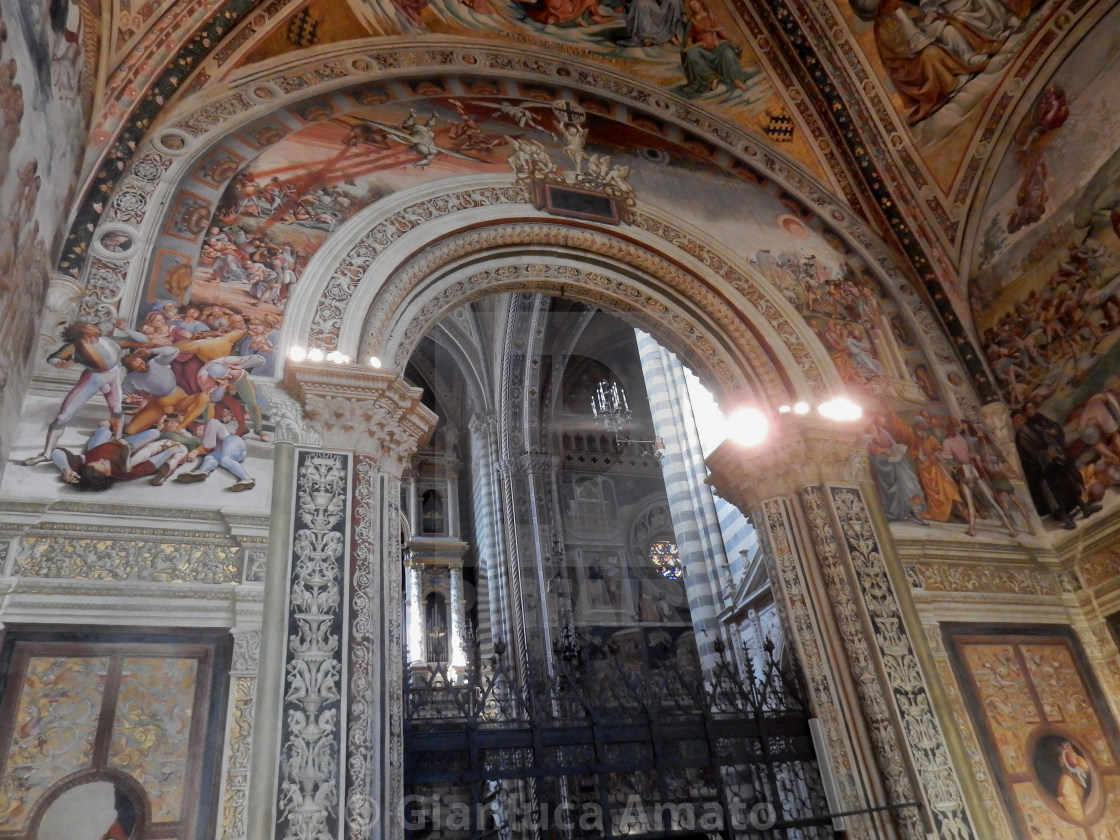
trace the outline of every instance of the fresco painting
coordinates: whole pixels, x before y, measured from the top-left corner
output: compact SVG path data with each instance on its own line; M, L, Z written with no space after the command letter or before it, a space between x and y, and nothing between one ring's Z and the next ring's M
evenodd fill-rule
M930 151L942 144L959 144L962 131L975 126L985 110L985 104L1013 56L1045 17L1043 0L936 0L919 3L908 0L847 0L846 7L853 33L874 65L894 105L920 148ZM944 155L926 159L943 185L950 183L955 174L956 156Z
M497 27L513 37L539 38L543 46L572 49L610 59L649 75L672 91L691 97L715 95L727 104L738 105L739 111L773 95L749 50L745 50L740 37L726 25L727 11L708 0L394 0L390 3L360 3L361 10L373 34L393 34L410 29L492 35ZM307 18L321 26L329 16L321 4L310 4ZM249 59L256 60L292 47L291 43L255 53Z
M39 319L47 295L51 256L64 233L63 207L76 176L82 141L82 127L92 95L79 87L79 73L82 68L84 32L76 2L4 4L0 12L0 277L0 328L6 338L0 347L0 403L6 408L0 416L0 430L16 427L19 397L30 375ZM0 457L6 457L12 444L12 435L0 431Z
M896 306L840 239L810 228L811 214L790 197L758 190L757 201L744 207L740 179L718 171L709 163L712 150L699 144L666 142L657 123L621 125L595 100L576 102L542 89L541 99L511 98L481 82L467 95L381 103L388 93L373 86L346 94L353 105L303 103L298 118L309 123L281 138L277 125L257 155L248 159L231 147L221 147L196 167L191 182L209 186L211 196L184 188L171 202L151 266L149 286L132 324L71 326L71 340L51 349L56 367L65 359L84 371L62 406L35 396L20 434L22 461L35 472L36 491L68 484L61 492L111 485L123 499L151 486L199 500L202 481L239 494L235 506L262 504L255 486L268 473L269 413L258 382L276 375L279 337L289 297L320 248L355 216L380 201L434 180L469 173L510 177L536 195L548 183L583 188L610 196L624 225L637 199L689 216L711 235L736 243L759 277L804 318L826 350L844 383L867 405L908 414L912 425L917 407L935 404L925 432L912 426L907 460L938 462L916 472L928 481L899 503L895 487L884 488L889 519L966 523L968 535L989 525L1013 534L1028 527L1001 464L985 449L989 472L980 486L954 477L973 468L951 463L955 444L945 441L961 422L947 416L930 365ZM73 348L96 328L105 354L97 360ZM412 82L416 90L443 91L444 80ZM976 429L962 430L972 448L988 446ZM243 130L246 146L257 146L262 125ZM231 496L210 494L206 499L234 505ZM90 383L109 381L109 394ZM705 178L705 190L695 190L695 178ZM98 465L104 476L84 477ZM112 389L120 381L119 409ZM905 442L895 427L895 444Z
M1120 768L1116 726L1107 711L1082 654L1068 629L1039 626L1013 632L951 624L946 630L947 641L970 716L986 748L985 754L1021 835L1046 840L1093 840L1120 835Z
M1032 516L1016 485L1022 478L1001 451L989 429L950 413L928 363L919 351L912 333L869 271L855 271L847 261L830 262L807 250L779 251L764 249L757 251L753 263L800 312L820 340L839 375L868 413L867 433L871 468L887 520L926 527L951 523L969 537L976 537L979 530L1001 532L1011 537L1033 533ZM1070 508L1066 521L1076 513L1091 515L1097 508L1087 502Z
M1120 70L1110 50L1111 36L1095 31L1079 47L1089 59L1078 72L1064 71L1047 83L1015 132L1015 140L994 176L989 202L983 212L978 256L970 282L971 307L993 372L1016 422L1018 449L1038 512L1068 529L1070 514L1113 502L1120 481L1120 254L1118 177L1120 166L1115 140L1120 99L1114 85L1102 83ZM1086 141L1108 137L1107 145ZM1110 24L1120 22L1114 12Z
M300 9L298 29L320 45L353 38L355 32L364 30L372 36L389 36L422 31L515 41L553 51L593 57L627 73L636 73L674 94L716 105L725 113L782 146L784 150L823 175L817 151L797 125L760 66L741 31L733 26L736 17L720 0L376 0L353 0L348 8L318 0ZM298 38L275 33L241 57L239 66L257 64L288 52L299 45ZM218 74L228 71L216 66L210 72Z

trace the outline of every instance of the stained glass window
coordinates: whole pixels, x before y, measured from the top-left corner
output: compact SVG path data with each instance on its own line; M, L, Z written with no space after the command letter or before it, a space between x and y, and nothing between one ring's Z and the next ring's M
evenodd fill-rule
M683 570L677 546L676 544L667 540L660 540L653 543L650 547L649 554L651 562L664 577L675 580L681 577Z

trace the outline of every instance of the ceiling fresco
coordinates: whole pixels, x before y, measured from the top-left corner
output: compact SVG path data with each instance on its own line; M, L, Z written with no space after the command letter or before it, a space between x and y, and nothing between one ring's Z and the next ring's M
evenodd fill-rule
M589 59L638 75L671 93L698 101L777 143L823 177L825 172L814 149L800 131L754 53L746 36L732 22L734 17L716 0L646 0L631 4L610 0L597 4L584 0L410 0L376 3L353 0L348 8L327 0L315 0L283 18L220 68L217 58L207 62L184 90L241 72L259 62L313 45L324 46L361 35L386 36L462 35L527 45Z
M923 159L943 191L947 191L959 174L967 142L978 129L1014 56L1028 44L1047 16L1042 0L955 0L939 3L910 3L899 0L851 0L843 6L855 38L887 89L891 103L904 120Z
M1050 417L1064 424L1075 451L1085 462L1096 452L1106 486L1120 481L1120 439L1115 435L1120 418L1120 208L1119 92L1114 82L1120 72L1120 58L1116 51L1120 12L1115 11L1076 46L1082 61L1067 65L1052 76L1013 131L1011 145L992 178L988 202L979 216L970 286L973 315L1004 398L1013 408L1032 402Z
M607 102L538 85L509 86L483 80L451 80L432 76L403 85L415 98L399 99L400 90L374 84L293 105L282 121L276 114L227 138L194 167L171 202L158 236L137 325L164 301L226 307L279 328L288 296L311 259L334 233L367 207L425 184L472 173L528 185L534 176L576 188L607 191L620 201L620 219L624 222L635 193L690 219L707 219L703 227L759 251L794 229L801 238L809 236L808 211L791 196L766 196L767 216L786 220L756 236L739 224L759 211L723 193L760 180L745 172L712 184L713 194L691 198L687 180L719 172L711 146L641 114L620 112ZM119 240L128 234L111 228L101 235L100 251L125 253L132 245ZM819 239L804 246L819 253L822 266L837 267L829 246ZM797 265L808 252L790 257ZM668 177L670 188L657 186ZM679 169L689 174L671 177Z
M986 155L1004 148L990 139L1007 113L1021 113L1017 97L1041 95L1023 88L1022 77L1045 61L1054 62L1060 32L1099 16L1104 5L1077 0L944 0L920 4L895 0L850 0L813 5L773 0L754 6L733 0L388 0L329 3L324 0L227 0L217 9L199 0L142 3L124 0L103 7L87 0L69 4L100 25L83 35L83 60L99 67L95 90L96 120L90 128L80 202L58 267L72 277L83 270L90 239L122 172L152 126L166 123L252 78L277 71L296 57L339 55L360 43L417 43L510 44L539 49L542 66L556 67L561 56L626 73L710 115L742 127L819 179L899 246L954 338L985 401L993 394L971 345L967 287L959 269L977 262L964 249L972 237L962 220L976 217L969 204L984 197ZM1036 161L1020 181L1024 194L1036 194L1051 175ZM1027 198L1018 233L1038 210Z

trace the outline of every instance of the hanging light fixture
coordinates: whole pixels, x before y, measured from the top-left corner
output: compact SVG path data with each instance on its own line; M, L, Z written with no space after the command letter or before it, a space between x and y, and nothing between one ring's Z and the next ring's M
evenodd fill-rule
M628 436L632 419L632 413L629 407L625 391L617 381L612 379L603 379L598 382L591 396L591 407L597 425L605 431L613 436L616 447L621 449L632 444L653 447L655 455L660 459L664 445L660 438L645 440L634 439Z

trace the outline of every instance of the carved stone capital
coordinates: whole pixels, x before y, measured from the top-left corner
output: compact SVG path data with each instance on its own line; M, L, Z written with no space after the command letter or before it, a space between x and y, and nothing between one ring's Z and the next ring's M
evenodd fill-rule
M472 416L468 424L468 431L472 436L483 438L492 434L496 429L497 424L496 417L492 414L483 414L479 413Z
M302 404L307 421L318 430L325 447L352 451L373 457L381 468L399 478L417 449L427 441L438 421L437 415L421 403L422 389L407 384L399 371L306 362L288 362L282 386Z
M556 456L541 453L525 452L501 460L498 464L498 471L504 475L541 475L545 476L553 474L558 470L560 459Z
M781 419L766 442L756 448L746 448L728 439L706 459L710 474L707 481L719 495L746 511L766 499L791 496L804 487L832 483L849 483L870 480L866 440L860 423L840 423L813 417L787 416Z

